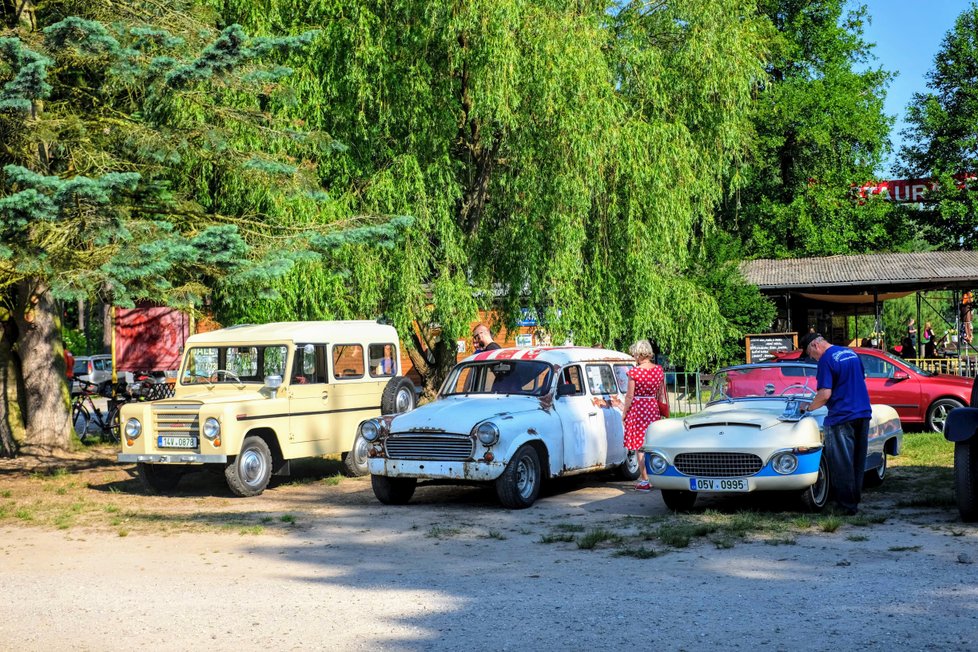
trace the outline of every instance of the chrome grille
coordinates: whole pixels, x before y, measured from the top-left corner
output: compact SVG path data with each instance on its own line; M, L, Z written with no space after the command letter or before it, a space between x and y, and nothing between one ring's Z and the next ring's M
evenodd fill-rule
M681 473L692 476L715 477L737 477L754 475L763 467L762 460L756 455L747 453L725 452L704 452L702 453L682 453L677 455L675 459L675 466Z
M385 454L388 459L444 461L464 461L472 458L474 451L474 441L470 436L453 434L437 434L413 432L389 436L385 441Z
M199 434L199 405L171 405L154 406L155 430L158 435L165 436L195 436Z

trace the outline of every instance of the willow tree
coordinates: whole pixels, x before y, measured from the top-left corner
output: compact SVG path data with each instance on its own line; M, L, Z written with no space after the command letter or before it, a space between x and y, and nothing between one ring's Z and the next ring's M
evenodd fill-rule
M761 70L767 29L747 1L727 0L709 3L480 0L468 3L362 0L253 3L233 0L219 4L226 17L262 34L309 25L324 30L306 65L295 70L295 113L350 147L320 166L335 198L359 212L407 214L415 218L402 246L388 252L365 253L354 245L338 252L333 262L296 269L275 310L330 315L387 314L406 336L435 323L442 333L411 354L432 387L455 356L454 340L464 336L477 307L497 306L511 325L525 307L534 311L559 342L569 335L579 344L621 345L633 337L653 335L682 363L698 365L717 352L730 329L707 292L681 275L691 248L709 231L714 210L752 135L745 117ZM222 308L236 315L267 315L271 307L239 297L226 297ZM324 291L322 302L306 301L302 286Z
M2 353L16 352L26 445L45 450L64 448L71 434L56 299L89 298L98 293L120 306L144 298L181 305L198 304L214 287L246 285L257 294L295 261L312 258L325 241L388 237L398 225L344 214L323 194L314 163L337 147L333 141L267 109L286 88L287 64L316 37L316 32L252 39L236 24L207 30L215 15L188 13L172 3L54 2L46 12L23 0L13 9L3 4L8 31L0 40L0 130L5 144L0 177L0 288L7 312ZM0 400L0 422L8 426L7 402ZM4 436L4 447L9 454L11 438Z

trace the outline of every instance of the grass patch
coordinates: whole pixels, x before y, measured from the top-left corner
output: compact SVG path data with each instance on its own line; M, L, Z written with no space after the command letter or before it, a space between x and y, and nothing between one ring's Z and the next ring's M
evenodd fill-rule
M844 521L841 517L835 516L826 516L818 520L818 527L822 532L831 533L836 531L843 525Z
M542 535L539 542L544 544L561 543L567 543L572 542L576 539L573 533L550 533L552 534Z
M9 490L5 490L2 492L0 492L0 496L4 498L9 498L12 496L12 492Z
M849 535L845 538L849 541L856 542L861 542L868 541L869 537L864 535Z
M331 476L324 477L321 482L325 486L335 486L339 485L344 478L342 474L338 473Z
M793 537L779 537L775 538L764 539L764 544L774 546L787 545L797 545L797 540Z
M718 528L715 524L707 523L678 523L674 524L665 524L660 526L656 532L656 536L663 544L678 548L683 548L688 547L692 539L698 537L704 537L716 531Z
M588 531L576 539L578 549L589 550L594 549L598 544L606 542L618 543L622 540L621 536L608 530L601 528L597 528Z
M920 551L922 547L919 545L914 546L892 546L888 548L888 551L895 552L915 552Z
M20 508L15 511L14 516L19 519L23 521L34 521L34 515L32 511L26 508Z
M915 496L899 500L895 503L898 507L917 508L942 508L955 506L956 502L952 490L948 490L943 492L937 493L928 492Z
M500 540L506 540L507 537L497 530L490 530L482 537L484 538Z
M279 519L281 522L289 524L296 524L296 517L291 514L284 514L279 517Z
M619 557L630 557L638 559L647 559L656 557L660 554L652 548L647 548L643 546L639 546L637 547L626 547L615 551L614 556Z
M938 433L929 432L925 433L915 433L904 436L900 455L891 459L896 466L911 466L944 467L953 468L953 458L954 444L945 440L942 434Z
M453 528L438 526L432 526L428 531L425 536L429 538L443 539L456 536L462 532L459 528Z
M253 526L243 527L238 529L238 534L242 536L253 535L260 535L265 532L265 528L260 525L251 525Z
M582 525L565 523L556 524L552 529L559 532L570 532L577 533L584 532L586 528Z
M117 534L120 538L128 536L129 532L129 531L125 529L122 529L118 530Z

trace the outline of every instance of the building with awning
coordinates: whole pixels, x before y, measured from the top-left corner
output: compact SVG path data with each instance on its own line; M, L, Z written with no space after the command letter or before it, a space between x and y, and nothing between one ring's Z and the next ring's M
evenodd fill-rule
M778 332L807 332L811 327L822 333L834 343L848 344L856 334L848 331L848 317L855 317L857 326L862 318L871 320L875 330L880 330L883 301L917 293L918 323L921 303L930 292L941 291L954 304L959 304L964 293L978 287L978 251L935 251L928 252L871 254L787 259L760 259L742 262L740 269L747 281L755 285L775 302L778 312L775 328Z

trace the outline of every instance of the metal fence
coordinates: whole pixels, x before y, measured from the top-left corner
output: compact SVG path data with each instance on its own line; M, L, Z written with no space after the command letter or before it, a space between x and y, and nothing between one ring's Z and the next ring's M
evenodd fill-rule
M709 389L706 383L710 375L696 372L667 371L665 375L667 390L667 395L671 416L677 416L681 414L690 414L700 411L706 403L709 397Z
M922 369L929 372L943 374L950 374L971 377L978 376L978 356L969 356L942 358L908 358L906 361L913 364Z

